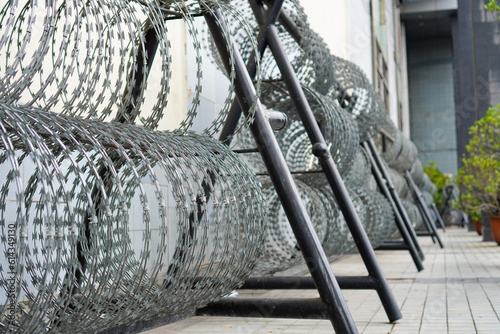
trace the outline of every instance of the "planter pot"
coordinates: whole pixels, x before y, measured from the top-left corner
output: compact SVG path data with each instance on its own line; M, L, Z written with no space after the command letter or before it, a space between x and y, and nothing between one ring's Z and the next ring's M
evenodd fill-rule
M480 221L474 221L475 229L478 234L478 235L482 235L482 222Z
M498 245L500 245L500 216L491 216L489 217L491 228L491 232L493 236L494 241L497 242Z

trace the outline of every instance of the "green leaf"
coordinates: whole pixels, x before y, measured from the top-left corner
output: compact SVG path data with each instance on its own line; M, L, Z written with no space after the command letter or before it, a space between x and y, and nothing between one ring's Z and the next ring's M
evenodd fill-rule
M497 0L490 0L488 4L485 5L485 8L490 11L495 12L500 11L500 7L497 3Z

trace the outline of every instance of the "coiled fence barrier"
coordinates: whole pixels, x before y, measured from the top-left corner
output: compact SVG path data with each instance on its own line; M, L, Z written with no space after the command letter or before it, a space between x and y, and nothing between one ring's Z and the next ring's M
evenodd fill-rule
M230 66L225 66L207 30L195 18L210 13L226 38L228 54L237 49L245 61L258 54L256 34L259 26L248 2L222 0L118 1L74 1L57 2L9 1L0 10L0 170L2 183L0 189L0 333L82 332L95 333L159 317L192 312L240 287L251 274L270 275L304 262L294 234L262 160L257 154L238 155L231 149L250 150L256 145L247 126L253 122L257 100L229 138L231 148L216 139L230 114L235 88L237 60L229 56ZM394 207L375 182L369 153L359 144L375 138L393 184L414 227L424 223L404 174L408 170L430 208L437 188L423 172L416 146L396 128L386 114L384 104L359 66L333 55L320 37L310 27L299 1L286 0L277 30L331 155L346 184L353 206L374 249L397 234ZM293 174L301 199L327 256L353 252L357 249L346 220L321 169L321 163L269 49L256 62L255 88L265 109L285 115L289 122L275 136L285 159ZM182 22L197 62L189 70L197 77L184 115L171 130L165 130L175 68L171 40L172 21ZM211 121L201 126L198 113L202 108L204 52L227 76L227 95ZM286 19L297 27L297 34L289 34ZM381 143L380 131L391 140Z

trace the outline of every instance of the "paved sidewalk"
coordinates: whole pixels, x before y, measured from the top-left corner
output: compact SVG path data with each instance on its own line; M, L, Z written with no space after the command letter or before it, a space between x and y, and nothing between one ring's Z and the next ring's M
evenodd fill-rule
M492 242L484 243L475 232L469 232L461 228L449 228L446 233L439 231L446 248L442 249L432 243L430 237L420 237L419 240L426 256L424 272L417 272L408 251L377 251L377 256L404 317L395 324L389 323L375 291L357 290L343 290L344 296L360 333L369 334L469 334L473 333L488 334L500 334L500 247ZM210 317L193 317L185 320L145 332L149 334L194 333L262 334L311 333L318 334L333 333L333 328L329 321L321 320L275 319ZM332 263L332 267L336 275L366 275L366 270L359 255L347 255ZM317 297L316 291L296 290L290 291L274 290L263 292L254 292L266 297Z

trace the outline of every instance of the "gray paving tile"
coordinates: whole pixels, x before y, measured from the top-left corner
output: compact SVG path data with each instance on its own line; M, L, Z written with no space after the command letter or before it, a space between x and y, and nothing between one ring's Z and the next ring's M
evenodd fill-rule
M419 241L426 256L424 272L417 272L408 253L403 251L393 251L375 252L403 315L402 319L393 324L389 324L377 295L374 291L350 290L343 291L344 297L360 333L365 334L430 334L434 333L445 334L500 334L500 248L492 243L483 243L478 235L459 228L449 228L446 233L439 232L446 247L442 249L432 243L430 238L420 237ZM317 334L334 333L329 321L281 319L227 318L193 317L183 321L145 332L147 334L194 333L206 334L215 333L242 334L283 333L313 333ZM366 269L358 254L345 255L331 264L334 272L338 276L366 275ZM259 291L259 296L268 297L301 297L318 296L315 291Z

